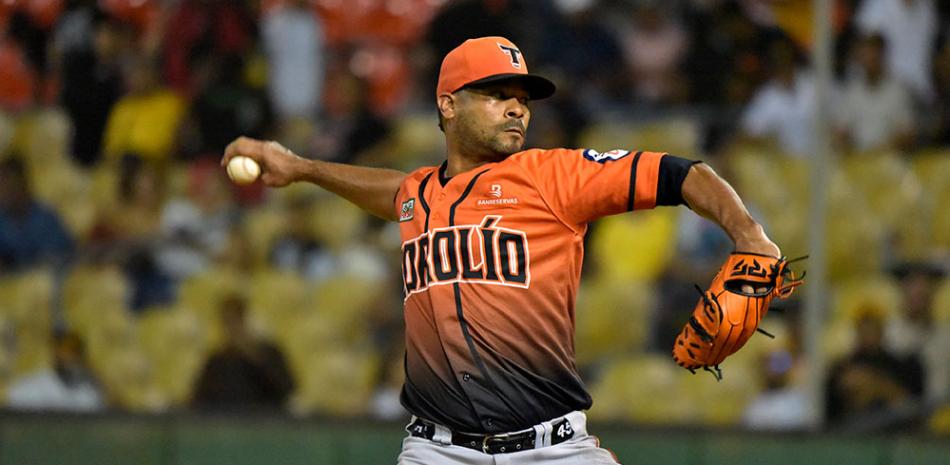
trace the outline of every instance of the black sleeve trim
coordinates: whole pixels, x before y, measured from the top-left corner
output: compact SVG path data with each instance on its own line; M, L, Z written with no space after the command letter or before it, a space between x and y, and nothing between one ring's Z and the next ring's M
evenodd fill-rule
M634 208L636 187L637 167L643 151L637 152L631 164L630 180L629 185L628 200L627 211L632 211Z
M688 173L691 166L701 161L691 160L667 154L660 160L656 200L656 206L672 206L685 204L682 194L682 185Z

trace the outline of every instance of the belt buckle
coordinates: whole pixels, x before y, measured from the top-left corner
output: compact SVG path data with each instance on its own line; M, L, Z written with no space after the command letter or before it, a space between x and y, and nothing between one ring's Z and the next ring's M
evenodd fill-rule
M486 434L483 438L482 443L482 452L486 454L489 454L488 449L488 442L491 438L493 436L487 435Z

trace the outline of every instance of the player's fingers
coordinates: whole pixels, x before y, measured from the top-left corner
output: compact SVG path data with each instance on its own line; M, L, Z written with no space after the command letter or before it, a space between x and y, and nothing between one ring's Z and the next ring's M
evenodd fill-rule
M221 158L220 163L222 167L226 167L230 159L234 156L235 149L235 145L236 141L233 141L227 145Z
M261 159L262 148L264 143L261 141L242 136L236 139L227 146L221 161L222 166L226 166L230 159L237 156L245 156L254 160L260 163Z

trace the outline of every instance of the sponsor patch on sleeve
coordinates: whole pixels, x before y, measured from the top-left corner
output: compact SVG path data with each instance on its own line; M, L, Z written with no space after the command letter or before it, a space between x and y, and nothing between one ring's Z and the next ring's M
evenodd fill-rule
M405 202L403 202L400 214L399 221L402 222L408 221L413 219L415 198L411 198Z
M609 161L615 161L623 158L631 153L628 150L616 149L601 153L592 149L587 149L583 151L583 156L588 160L600 163L605 163Z

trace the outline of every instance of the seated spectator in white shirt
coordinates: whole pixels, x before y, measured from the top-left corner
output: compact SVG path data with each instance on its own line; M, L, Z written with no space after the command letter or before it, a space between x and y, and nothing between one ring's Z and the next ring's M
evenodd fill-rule
M836 107L838 111L836 122L836 141L844 147L863 152L879 149L908 148L915 138L913 109L910 95L902 84L891 76L885 67L884 58L888 45L883 36L877 34L861 38L855 49L855 60L859 66L846 82L842 101Z
M905 85L921 102L928 102L933 98L932 57L938 32L938 17L934 0L864 0L856 11L855 22L859 32L866 34L880 33L889 44L885 61L890 74Z
M769 55L773 77L758 90L745 110L741 120L741 132L745 138L757 140L774 140L778 148L789 155L802 156L812 153L814 140L815 90L814 79L808 71L800 67L794 44L789 39L775 41L770 48Z
M790 383L790 376L794 363L793 356L786 350L776 350L762 356L760 367L760 375L763 391L749 403L743 414L742 421L743 426L750 429L775 431L803 429L808 426L809 401L805 392Z
M55 332L52 341L54 358L53 366L13 381L7 392L7 406L13 409L26 410L88 412L104 409L104 400L97 381L86 363L83 343L79 336L71 332Z

